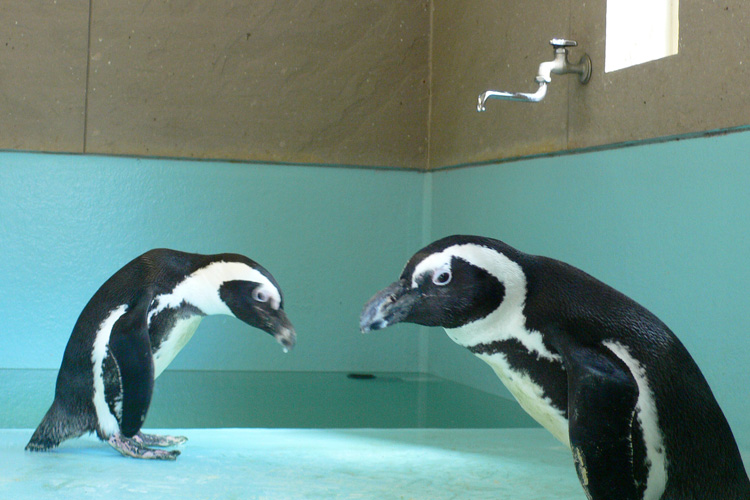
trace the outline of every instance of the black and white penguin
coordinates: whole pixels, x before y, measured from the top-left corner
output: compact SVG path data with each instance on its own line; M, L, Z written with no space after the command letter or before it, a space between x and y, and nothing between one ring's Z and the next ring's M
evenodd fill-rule
M295 345L295 332L284 311L281 290L271 274L258 264L245 256L234 254L199 255L166 249L156 249L143 254L127 264L106 281L92 297L79 316L67 345L57 380L54 402L27 445L26 450L43 451L56 447L64 440L92 431L124 455L138 458L175 459L180 451L152 449L148 446L173 446L187 439L179 436L160 436L145 434L140 431L150 404L154 381L192 337L203 317L218 314L230 315L273 335L286 351Z
M444 327L449 337L489 364L527 413L571 449L579 479L590 500L684 500L750 500L750 483L732 432L707 383L691 356L669 328L641 305L575 267L553 259L525 254L499 241L475 236L451 236L434 242L411 258L397 281L371 298L362 312L360 324L362 332L381 329L400 322Z

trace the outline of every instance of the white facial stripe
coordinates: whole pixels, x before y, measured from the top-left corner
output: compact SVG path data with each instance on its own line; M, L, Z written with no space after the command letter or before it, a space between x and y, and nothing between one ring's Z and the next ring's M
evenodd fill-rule
M429 255L416 266L413 272L411 285L413 289L418 286L416 280L420 276L426 272L430 272L434 273L437 269L444 270L451 270L451 261L454 254L449 251L456 246L448 248L442 252Z
M267 295L272 309L280 308L281 298L279 290L273 285L269 279L257 270L243 263L219 261L209 265L196 271L176 286L171 293L157 296L158 305L149 312L149 324L153 316L168 307L175 308L185 301L198 308L207 315L220 314L233 315L231 311L219 297L219 289L222 283L236 280L256 282Z
M627 347L617 342L610 341L604 342L604 346L611 350L618 358L622 360L630 371L637 384L639 393L635 411L643 433L646 449L646 464L648 468L648 473L643 500L658 500L662 495L665 489L667 480L667 462L662 433L659 426L658 416L653 394L650 389L645 371L640 363L631 356Z
M263 276L265 282L262 282L256 290L264 294L268 298L267 300L271 306L273 310L278 310L280 306L281 300L281 296L278 290L268 279Z
M119 425L115 417L111 414L105 398L103 374L103 362L108 352L108 345L112 329L117 320L127 311L127 305L121 305L112 311L99 326L94 341L91 359L93 364L93 380L94 384L93 401L95 408L100 429L106 437L119 432Z
M468 347L500 340L516 339L524 345L526 349L550 360L561 361L561 357L549 351L543 342L541 333L533 330L527 330L525 326L526 320L523 311L526 298L526 278L520 266L501 253L486 247L474 244L453 245L440 252L429 256L416 266L412 276L412 287L416 286L416 278L424 273L439 269L450 268L450 263L453 257L458 257L477 267L482 268L499 280L505 286L505 296L500 307L487 316L456 329L445 329L450 338L460 345Z
M509 259L501 253L483 246L474 244L453 245L440 252L428 256L417 265L412 275L412 287L416 287L416 278L427 272L442 269L450 269L452 257L458 257L476 266L484 269L497 278L508 289L523 288L523 298L525 298L525 291L526 283L525 276L519 265Z

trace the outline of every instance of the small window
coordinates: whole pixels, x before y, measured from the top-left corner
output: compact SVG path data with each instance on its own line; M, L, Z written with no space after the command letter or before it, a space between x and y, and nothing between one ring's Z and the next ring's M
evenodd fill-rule
M679 30L678 12L680 0L607 0L606 27L605 72L610 72L676 54L678 53Z

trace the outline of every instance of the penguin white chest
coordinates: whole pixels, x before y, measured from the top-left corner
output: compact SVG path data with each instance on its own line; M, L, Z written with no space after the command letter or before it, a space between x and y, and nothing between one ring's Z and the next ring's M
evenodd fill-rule
M192 337L204 316L195 315L187 318L176 319L173 327L159 346L153 353L154 369L154 378L158 377L182 349Z
M570 447L568 422L563 413L552 405L550 398L546 396L542 387L536 383L525 372L513 370L502 353L493 354L477 354L477 356L491 366L504 385L511 393L525 411L556 438L560 442Z
M514 367L503 352L480 352L476 350L477 346L491 345L495 342L510 341L515 342L536 359L542 359L562 365L562 359L559 355L548 350L544 343L540 332L525 329L525 319L519 309L510 314L505 313L500 321L491 316L456 329L446 329L446 332L453 341L473 351L477 357L489 364L506 387L526 412L563 444L570 447L568 421L563 411L553 405L552 399L545 392L544 388L538 383L523 369Z

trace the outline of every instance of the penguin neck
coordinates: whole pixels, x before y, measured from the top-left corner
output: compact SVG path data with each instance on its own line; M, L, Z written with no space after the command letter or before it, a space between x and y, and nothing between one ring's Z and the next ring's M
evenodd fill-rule
M505 295L499 307L483 318L453 329L445 329L449 337L456 343L469 349L492 368L505 386L528 414L551 433L557 439L566 446L570 446L567 420L563 411L556 407L541 385L522 369L512 365L503 349L502 344L511 340L511 344L520 343L527 352L535 354L539 358L545 358L556 363L562 363L561 355L553 352L546 346L541 332L528 328L524 311L527 295L526 278L519 265L510 261L502 262L504 274L497 269L484 267L495 276L507 276L502 280L505 290ZM513 271L508 279L508 269Z
M200 310L203 315L211 315L220 314L234 316L231 310L221 298L219 292L222 283L235 280L243 280L260 282L266 279L259 271L242 262L233 262L217 261L196 270L175 286L171 291L156 296L153 301L153 305L149 313L149 320L155 315L167 308L177 309L186 303Z
M455 342L467 348L490 366L504 385L527 413L562 443L569 447L568 422L563 412L554 406L553 402L545 392L545 388L523 369L512 365L502 345L509 340L511 346L519 342L525 350L536 355L538 359L545 358L556 363L563 363L560 355L550 351L544 343L542 333L526 328L526 319L523 313L523 303L504 309L502 305L487 317L455 329L445 329L448 336Z

